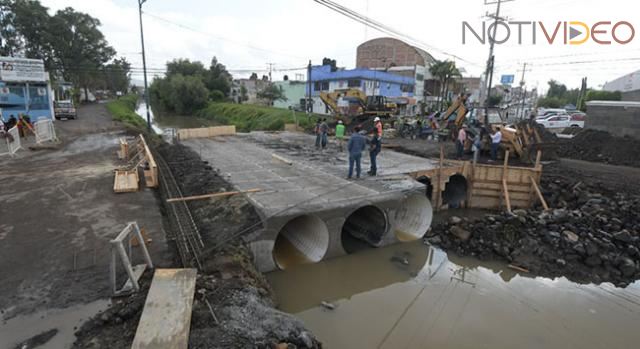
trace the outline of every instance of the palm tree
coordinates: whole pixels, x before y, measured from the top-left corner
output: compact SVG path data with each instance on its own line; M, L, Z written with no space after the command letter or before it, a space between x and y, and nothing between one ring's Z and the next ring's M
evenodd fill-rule
M438 108L440 110L443 106L444 99L448 93L449 85L450 82L454 81L456 77L461 77L461 73L453 61L445 60L444 61L436 60L430 67L429 69L432 76L436 77L440 83L440 90Z

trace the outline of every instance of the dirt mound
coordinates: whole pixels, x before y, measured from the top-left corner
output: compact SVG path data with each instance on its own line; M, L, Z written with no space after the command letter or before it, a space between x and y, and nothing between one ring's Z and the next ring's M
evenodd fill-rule
M594 283L611 282L619 287L623 287L640 278L640 215L640 196L601 189L596 183L588 184L579 180L553 176L545 179L542 184L546 198L553 210L546 212L538 210L514 210L514 214L496 214L473 220L458 218L436 225L427 237L426 241L462 255L474 256L483 260L503 260L518 267L528 269L532 274L548 277L564 276L573 281L583 283Z
M596 162L600 162L617 165L640 167L640 154L637 149L640 149L640 141L629 137L616 137L605 131L587 129L580 132L558 149L558 154L562 157Z
M530 144L534 144L529 151L529 159L535 160L537 150L542 150L542 160L547 161L558 159L558 138L554 133L550 132L542 125L530 120L522 120L517 125L520 130L526 130L528 126L536 130L541 140L542 144L538 144L534 135L529 141Z

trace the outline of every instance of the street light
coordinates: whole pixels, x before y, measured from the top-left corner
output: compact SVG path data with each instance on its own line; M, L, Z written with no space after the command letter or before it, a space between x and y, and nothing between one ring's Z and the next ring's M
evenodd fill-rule
M146 63L145 51L143 31L142 14L142 6L147 0L138 0L139 8L140 33L141 38L142 54L143 67L145 95L146 113L147 123L147 127L148 131L151 131L151 126L149 104L150 106L149 99L149 95L147 78Z

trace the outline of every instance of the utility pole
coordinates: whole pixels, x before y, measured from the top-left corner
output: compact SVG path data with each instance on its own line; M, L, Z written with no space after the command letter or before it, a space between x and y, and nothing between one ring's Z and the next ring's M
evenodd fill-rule
M495 2L489 2L485 0L485 5L497 4L496 14L487 16L494 19L492 35L489 38L490 48L489 57L487 61L485 76L485 85L486 93L484 102L485 112L485 125L489 125L488 118L488 106L491 95L491 87L493 78L495 57L494 54L494 49L495 41L497 30L497 24L499 20L506 20L500 16L501 3L506 2L513 1L515 0L498 0Z
M307 92L307 97L305 103L305 107L308 119L310 119L310 114L312 111L312 79L311 80L312 66L311 61L310 59L308 64L307 71L307 83L308 87Z
M276 64L274 63L267 63L267 64L269 68L268 67L269 75L269 82L272 82L272 74L273 66Z
M527 72L527 68L528 63L524 62L526 63L523 63L522 74L521 80L519 84L520 86L520 92L522 97L522 101L521 102L516 110L516 118L520 115L520 119L524 119L524 104L526 96L526 89L524 93L523 94L523 90L525 83L525 79L524 81L525 75L526 70ZM520 107L521 105L522 109L520 111ZM521 112L522 114L521 116L520 114Z
M138 0L139 7L139 11L140 31L142 51L143 71L144 78L145 96L147 127L148 131L151 131L150 110L149 111L150 106L148 85L146 65L146 61L144 41L143 31L142 12L142 6L147 0Z

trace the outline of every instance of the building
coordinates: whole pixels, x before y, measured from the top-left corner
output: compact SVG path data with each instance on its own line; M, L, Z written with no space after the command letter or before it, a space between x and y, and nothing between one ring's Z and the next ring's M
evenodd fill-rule
M284 95L287 99L285 101L279 100L274 101L274 107L280 108L284 108L289 109L289 108L300 109L303 103L306 96L307 90L307 82L302 80L287 80L283 81L277 81L273 83L275 85L279 87L283 90Z
M613 92L616 91L620 91L622 94L622 101L633 101L640 102L640 70L632 72L605 84L603 87L604 90Z
M20 114L28 115L33 122L40 118L46 118L53 119L53 112L52 93L49 81L49 75L45 72L43 60L8 57L0 57L0 116L6 121L12 115L17 116Z
M330 65L325 65L321 66L313 66L311 70L312 95L314 104L313 109L314 113L329 114L329 110L319 98L321 92L331 92L344 89L353 88L359 89L369 96L381 95L386 97L397 103L401 112L410 115L417 113L416 104L416 99L414 96L415 78L364 68L359 68L348 70L339 68L335 68Z
M237 79L233 81L232 87L230 93L231 97L235 103L258 104L265 104L265 101L260 100L256 95L270 83L268 81L261 79ZM242 88L246 89L246 93L243 97Z
M426 96L430 94L426 89L426 81L433 80L429 71L430 66L435 60L430 54L421 49L394 38L385 37L373 39L360 44L357 49L356 64L356 68L365 68L373 70L383 71L410 78L414 80L414 93L415 97L418 102L424 102Z
M586 101L588 117L585 122L585 128L601 130L606 131L616 136L629 136L640 140L640 102L626 101Z

